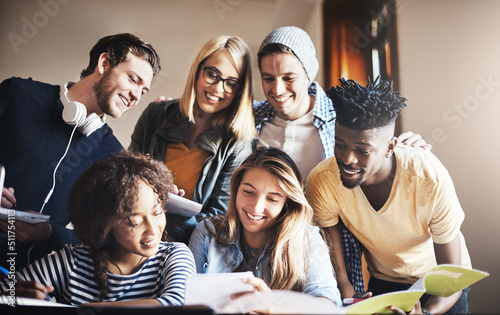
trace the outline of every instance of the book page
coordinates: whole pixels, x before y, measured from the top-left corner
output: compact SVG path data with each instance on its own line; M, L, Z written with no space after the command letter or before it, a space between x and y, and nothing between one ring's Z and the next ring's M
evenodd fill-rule
M241 292L252 292L254 288L249 284L243 282L243 279L252 278L255 276L250 272L237 272L233 273L199 274L188 276L186 280L186 286L185 305L205 305L215 310L219 310L232 300L231 295Z
M308 294L293 291L281 290L273 290L270 292L255 292L244 295L228 303L219 313L226 314L234 313L239 314L245 314L255 312L265 314L346 314L346 309L337 306L332 302L325 299L318 298Z
M31 224L45 222L49 222L50 216L46 215L43 215L39 213L36 214L23 211L19 211L12 209L7 209L0 206L0 219L5 220L17 220L29 223ZM3 165L0 165L0 200L4 186L5 174L5 169Z
M426 293L428 294L447 297L488 276L489 274L485 272L454 265L446 264L442 264L433 268L418 280L409 290L414 289L419 289L424 288Z
M45 215L38 213L32 213L24 211L10 209L0 208L0 219L5 220L17 220L32 224L47 222L51 219L49 215Z
M393 314L393 312L388 309L389 306L394 305L406 312L410 311L424 293L424 290L414 290L410 291L399 291L378 295L356 303L347 307L347 314L372 314L376 313L385 314Z
M24 306L36 306L57 307L61 307L76 308L76 306L69 305L55 302L51 301L22 297L15 297L15 305ZM0 304L6 304L11 305L12 302L8 296L0 295Z

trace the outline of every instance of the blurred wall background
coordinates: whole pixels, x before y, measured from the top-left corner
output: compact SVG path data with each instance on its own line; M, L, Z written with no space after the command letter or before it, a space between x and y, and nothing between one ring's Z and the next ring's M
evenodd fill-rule
M496 163L500 150L497 139L500 135L500 21L498 17L500 10L500 1L439 0L435 1L398 1L397 17L400 65L400 85L404 96L408 98L408 106L403 112L402 121L403 129L418 132L429 142L433 144L433 151L448 169L454 181L456 190L466 215L462 230L466 239L474 268L490 272L491 276L472 286L470 295L472 314L486 313L493 314L498 313L499 301L495 294L500 291L500 187L499 183L500 171Z
M500 154L499 138L500 134L500 25L500 2L493 0L474 1L462 0L393 0L393 14L397 16L399 51L400 84L403 95L409 99L408 106L403 112L402 123L403 129L419 133L433 145L433 150L450 172L466 215L462 230L466 238L474 267L491 272L490 277L474 285L470 293L472 313L497 313L496 293L500 291L500 228L500 191L498 181L500 171L494 161ZM161 95L177 98L181 95L190 65L201 46L212 37L223 34L241 36L249 45L254 56L255 98L261 100L263 96L256 60L257 50L264 37L277 26L296 25L307 31L315 42L320 63L323 59L322 28L322 0L107 0L2 0L0 6L0 80L13 76L27 77L55 84L78 80L80 71L88 64L88 53L99 38L113 33L130 32L152 43L160 55L163 70L154 80L151 91L144 97L139 106L124 114L121 119L107 119L122 144L127 147L136 121L147 104ZM321 68L316 80L322 83L323 72Z

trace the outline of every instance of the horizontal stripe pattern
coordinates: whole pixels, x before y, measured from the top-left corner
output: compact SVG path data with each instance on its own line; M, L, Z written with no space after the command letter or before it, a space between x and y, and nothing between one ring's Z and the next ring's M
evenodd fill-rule
M194 260L191 252L185 244L172 242L161 242L157 254L148 258L139 271L130 275L117 275L108 271L108 292L103 300L105 302L141 299L157 299L165 306L184 305L185 285L187 276L196 273ZM93 278L94 270L93 262L90 253L89 247L84 245L72 245L68 244L62 249L34 262L29 266L17 272L16 276L18 280L36 281L55 288L53 294L57 302L74 305L100 301L100 293L98 287ZM8 287L8 279L4 279L0 284L2 291L6 291Z

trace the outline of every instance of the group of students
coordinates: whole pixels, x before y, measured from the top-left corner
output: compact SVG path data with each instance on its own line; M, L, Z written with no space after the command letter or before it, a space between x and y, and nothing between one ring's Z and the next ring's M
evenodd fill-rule
M7 166L6 187L1 194L3 208L38 209L41 200L52 220L32 230L22 222L15 222L22 250L37 259L24 269L20 259L15 295L45 298L48 293L61 302L76 305L182 305L186 278L190 274L252 271L256 277L249 280L257 292L275 289L300 291L342 306L342 299L364 290L359 259L348 246L362 244L371 276L367 296L393 290L413 282L436 262L471 266L460 228L464 216L448 174L420 137L409 132L394 138L395 119L407 101L391 88L393 83L378 79L364 87L351 80L341 80L340 85L325 92L314 80L319 67L313 42L301 28L290 26L272 30L259 47L258 64L267 101L253 102L251 50L239 37L219 36L207 42L198 53L191 67L181 99L152 102L144 111L134 129L129 150L125 152L103 120L105 114L116 117L137 104L160 69L159 58L152 46L127 33L102 38L91 51L89 67L82 72L81 80L62 87L16 78L5 80L0 86L0 146L13 148L13 152L0 154L0 162ZM418 303L412 312L444 313L468 310L466 290L448 298L430 297L422 309ZM203 205L199 215L186 217L163 212L169 193L180 194ZM29 111L38 112L46 140L19 144L35 126ZM27 159L37 158L38 189L27 182ZM84 105L88 114L82 122L68 122L66 111ZM68 162L54 173L58 158L53 157L65 148L70 137ZM56 194L46 197L43 188L53 171ZM12 138L4 137L6 129L18 130ZM7 293L10 279L6 277L0 284ZM7 222L0 220L0 229L7 231ZM75 234L65 227L71 221ZM39 101L32 96L43 94Z

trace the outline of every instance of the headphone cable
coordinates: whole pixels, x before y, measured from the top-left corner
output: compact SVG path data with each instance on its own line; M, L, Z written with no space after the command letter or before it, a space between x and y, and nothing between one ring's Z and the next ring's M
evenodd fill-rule
M42 206L40 210L40 213L42 213L44 208L46 204L49 200L54 190L56 182L56 174L57 170L65 156L66 156L70 146L74 134L79 124L75 124L75 125L72 132L67 146L65 151L63 155L56 166L53 173L53 183L52 187L46 197Z

